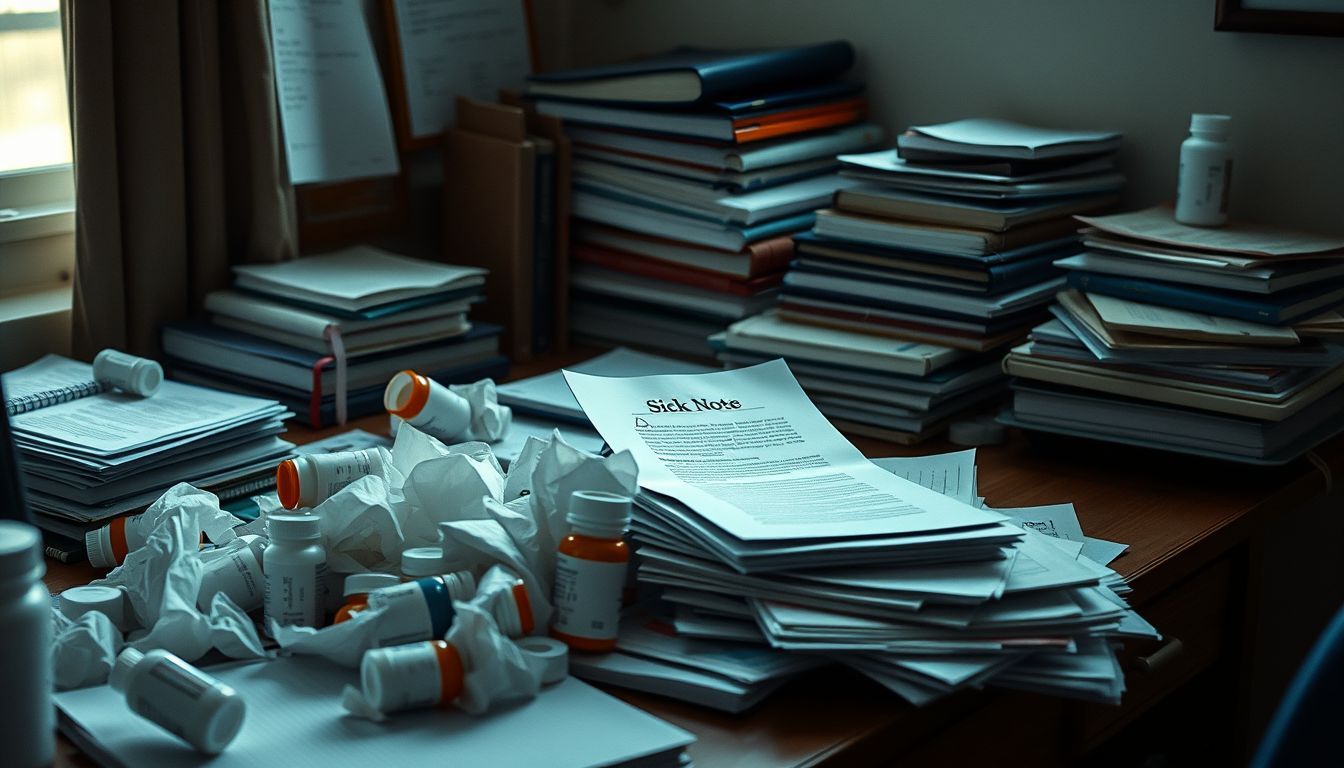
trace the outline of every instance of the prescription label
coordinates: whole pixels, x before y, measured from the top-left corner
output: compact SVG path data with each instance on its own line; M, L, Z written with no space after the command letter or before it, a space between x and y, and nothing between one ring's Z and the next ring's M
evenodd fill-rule
M320 578L319 568L310 563L296 564L267 563L264 578L265 585L264 610L267 629L272 619L281 625L294 625L314 627L320 626L321 607Z
M557 613L552 628L570 636L599 640L608 640L617 637L622 593L624 585L627 563L598 562L580 559L564 554L558 554L553 599Z

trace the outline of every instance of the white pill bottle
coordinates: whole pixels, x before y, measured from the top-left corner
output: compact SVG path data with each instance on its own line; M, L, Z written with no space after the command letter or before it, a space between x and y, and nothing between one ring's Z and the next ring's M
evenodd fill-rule
M40 533L32 526L20 521L0 521L0 630L3 634L3 651L0 655L0 689L4 695L3 715L0 719L0 740L3 750L0 764L24 768L49 765L54 760L56 719L53 698L51 598L41 579L45 571Z
M268 517L267 526L270 542L263 554L265 628L269 632L272 620L281 625L320 627L324 616L325 595L322 590L326 569L326 554L320 542L321 537L319 517L306 515L273 515Z
M1231 117L1226 115L1206 114L1195 114L1191 116L1190 136L1181 144L1175 219L1181 223L1196 226L1221 226L1227 222L1232 168L1232 146L1230 142Z

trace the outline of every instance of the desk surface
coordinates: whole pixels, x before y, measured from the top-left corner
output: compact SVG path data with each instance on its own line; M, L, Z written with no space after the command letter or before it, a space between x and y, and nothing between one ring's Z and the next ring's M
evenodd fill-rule
M1074 502L1083 530L1089 535L1128 544L1131 548L1111 565L1135 588L1130 600L1142 612L1145 604L1223 555L1268 516L1311 499L1327 490L1327 472L1344 467L1344 440L1335 440L1318 449L1321 469L1305 459L1276 469L1257 469L1076 441L1034 441L1015 433L1007 444L978 451L979 489L992 506L1007 507ZM650 695L613 690L615 694L695 733L699 740L691 751L698 765L714 766L810 765L835 757L842 762L868 762L918 740L920 734L975 707L1002 707L1010 713L1029 701L1055 707L1038 696L966 693L920 711L858 675L833 670L814 674L785 687L749 713L730 715ZM66 565L48 561L47 585L53 592L90 581L99 574L86 564ZM918 455L956 449L939 441L908 448L857 437L853 442L869 456ZM515 377L525 377L588 357L591 349L515 367ZM302 443L342 431L334 428L315 430L294 426L289 438ZM369 417L349 425L376 432L386 431L386 417ZM81 763L63 741L65 764Z

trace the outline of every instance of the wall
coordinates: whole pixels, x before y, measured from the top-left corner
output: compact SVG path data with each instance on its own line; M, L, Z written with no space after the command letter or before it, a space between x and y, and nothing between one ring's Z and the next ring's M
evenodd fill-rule
M730 0L558 0L559 8L570 7L567 22L543 32L550 61L580 65L603 63L686 43L727 48L795 44L841 38L851 40L859 53L857 74L869 83L874 118L889 129L979 115L1064 127L1122 129L1128 141L1120 159L1130 180L1126 203L1137 207L1173 198L1179 148L1192 111L1223 112L1235 116L1234 216L1344 233L1344 39L1212 31L1214 0L922 0L831 0L827 2L771 2Z

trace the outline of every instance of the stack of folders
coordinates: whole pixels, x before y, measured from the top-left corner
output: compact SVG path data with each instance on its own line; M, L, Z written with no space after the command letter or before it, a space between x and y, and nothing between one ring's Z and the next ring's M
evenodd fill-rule
M882 140L881 128L861 122L867 109L861 85L838 80L852 66L853 49L846 41L811 46L737 53L686 49L617 66L533 76L527 92L541 114L562 117L573 146L572 329L577 336L602 345L625 344L693 358L708 358L707 336L772 305L793 250L789 236L812 225L814 210L828 204L835 190L851 183L837 175L836 154L870 148Z
M277 264L236 266L234 288L210 293L205 300L211 323L165 326L162 339L167 365L178 379L276 398L314 427L336 422L343 407L350 417L378 412L382 407L382 392L389 378L401 369L414 369L445 383L467 382L506 374L509 361L499 354L499 326L471 323L467 316L472 304L480 300L485 270L411 259L364 246Z
M954 415L1001 393L1004 379L991 373L1004 349L1025 337L1063 282L1052 261L1078 251L1072 214L1100 210L1114 203L1124 179L1112 170L1117 133L1056 131L994 120L975 119L911 129L897 138L899 150L840 156L844 174L858 184L838 190L832 208L818 212L814 230L796 237L797 256L784 280L777 316L736 324L719 342L721 359L730 365L751 364L770 356L785 356L822 411L848 431L910 444L939 431Z
M1056 262L1068 271L1068 290L1060 293L1051 320L1034 329L1029 342L1012 350L1003 366L1015 379L1013 408L1001 420L1032 429L1250 463L1279 464L1295 458L1344 427L1344 319L1337 310L1344 301L1344 239L1242 224L1212 230L1175 223L1170 209L1161 207L1113 216L1082 217L1085 252Z
M1127 605L1124 579L1104 564L1125 547L1082 536L1071 505L998 511L1009 518L1000 525L927 530L915 535L853 540L741 541L706 521L692 509L672 498L642 491L633 527L641 585L658 585L662 600L675 606L674 638L623 624L617 652L601 658L575 657L573 671L581 676L737 711L751 706L794 675L824 663L837 662L853 668L919 706L958 690L991 685L1116 704L1125 688L1114 645L1125 638L1157 638L1158 632ZM942 456L875 461L882 468L975 507L984 503L975 496L974 451Z
M291 454L295 446L279 437L285 430L282 420L291 415L281 403L166 380L152 397L142 398L114 391L90 394L82 385L94 380L90 365L52 355L3 376L7 407L39 392L69 393L48 398L49 405L13 415L12 425L32 512L39 527L80 542L72 551L83 551L83 533L106 519L145 508L174 484L185 481L211 491L225 500L259 492L272 485L277 461Z

